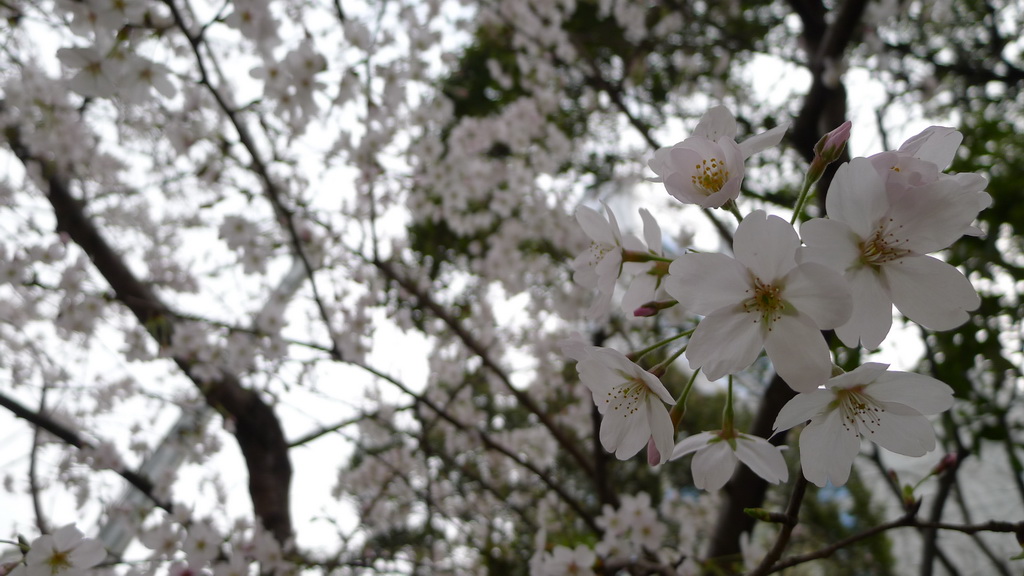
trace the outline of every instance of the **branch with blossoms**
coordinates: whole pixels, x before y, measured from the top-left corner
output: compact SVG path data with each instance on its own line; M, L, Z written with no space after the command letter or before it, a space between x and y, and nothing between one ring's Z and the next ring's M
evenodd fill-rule
M936 435L928 417L953 407L953 389L930 376L889 370L886 364L867 362L847 372L835 364L823 332L831 329L848 348L877 349L891 330L893 306L910 320L932 330L949 330L964 323L981 302L971 283L958 269L928 254L945 249L962 236L981 234L972 222L990 202L984 177L974 173L945 174L962 137L952 128L930 127L895 150L841 164L825 196L826 217L812 219L793 229L814 186L829 165L841 157L850 134L849 121L819 140L789 223L760 209L743 215L737 203L748 157L781 141L785 126L736 143L736 120L724 107L715 107L705 114L689 139L657 151L649 164L671 197L705 209L728 209L737 219L731 255L689 251L672 259L663 252L660 224L642 207L645 242L621 232L612 209L604 205L604 216L586 206L577 209L577 220L593 244L573 262L576 283L598 291L587 317L597 321L609 313L619 280L632 278L620 304L624 312L649 318L678 307L699 318L696 328L630 355L573 340L563 344L602 415L600 441L606 450L625 460L646 447L651 467L691 454L694 486L713 491L724 487L739 462L773 485L789 480L781 450L763 438L741 433L734 424L733 376L749 368L763 352L779 375L797 394L778 413L773 427L776 433L799 427L800 475L776 546L763 560L758 573L767 573L785 549L802 501L804 479L819 487L845 485L864 439L899 454L919 457L936 448ZM721 429L688 436L675 443L694 378L677 399L660 382L669 364L684 355L691 369L713 382L729 378ZM665 348L667 360L645 370L638 362L650 351Z

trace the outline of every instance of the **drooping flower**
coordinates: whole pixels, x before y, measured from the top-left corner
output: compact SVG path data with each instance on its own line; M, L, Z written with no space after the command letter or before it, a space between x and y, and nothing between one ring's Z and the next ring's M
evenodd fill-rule
M583 230L592 241L590 247L573 261L574 281L582 286L597 290L598 294L587 313L587 318L596 319L609 311L616 282L622 270L622 249L641 251L644 245L633 235L622 235L614 215L607 205L603 205L608 219L603 218L597 211L585 206L580 206L576 212L577 221Z
M800 240L791 226L780 218L756 210L742 221L733 237L735 258L720 254L685 254L672 263L665 289L686 309L704 316L690 340L685 353L692 369L700 368L709 379L717 379L750 367L763 347L779 374L796 391L810 391L825 382L831 374L831 355L820 330L836 327L848 319L851 307L850 292L840 274L820 264L797 263L796 254Z
M695 452L690 466L696 488L712 491L721 489L732 475L737 462L742 462L762 478L773 484L788 480L788 470L780 449L762 438L730 430L721 430L712 432L703 432L686 438L676 445L670 459L673 460Z
M724 106L716 106L705 113L691 136L676 145L659 149L648 164L659 177L654 180L664 182L668 193L682 202L696 204L704 208L719 207L738 197L745 170L744 161L756 152L779 143L788 125L779 126L759 135L751 137L739 144L735 141L737 126L734 116Z
M946 248L962 235L980 210L977 197L964 191L955 180L939 179L911 193L900 195L894 200L868 159L856 158L838 169L826 197L827 219L813 219L803 224L801 234L806 245L800 252L801 262L815 262L831 267L845 275L853 295L853 310L849 320L836 329L837 336L848 346L878 347L891 328L893 303L908 318L930 329L947 330L962 324L980 301L972 285L955 267L925 254Z
M674 437L674 429L666 404L674 404L672 396L658 378L631 361L624 355L612 349L584 345L576 340L563 342L563 351L578 361L577 368L581 382L591 390L594 402L603 416L599 434L602 446L623 460L633 456L646 446L652 437L658 453L663 456L671 453Z
M663 281L668 273L668 262L653 260L642 264L642 268L634 276L622 299L622 311L627 314L632 314L644 304L656 300ZM660 226L648 210L643 208L639 210L644 226L644 239L646 243L646 253L657 258L664 258L663 242Z
M11 574L23 576L84 576L87 570L102 562L106 555L102 543L97 540L84 538L82 533L73 525L67 525L50 534L44 534L31 542L29 551L25 555L25 564L16 568Z
M853 461L860 449L862 439L868 439L891 451L908 456L921 456L935 448L936 442L934 430L926 415L937 414L951 408L953 401L952 389L942 382L920 374L887 371L887 364L867 363L854 370L830 379L824 389L798 395L783 407L774 424L775 432L786 430L810 420L809 424L802 430L799 441L801 462L805 478L818 486L825 486L828 481L839 487L847 482Z

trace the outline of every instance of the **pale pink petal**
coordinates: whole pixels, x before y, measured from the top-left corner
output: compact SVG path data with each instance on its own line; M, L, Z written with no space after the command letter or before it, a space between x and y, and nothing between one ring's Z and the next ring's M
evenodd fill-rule
M892 299L898 309L908 318L932 330L949 330L966 322L970 316L968 311L976 309L980 304L980 299L970 281L953 266L928 256L917 256L904 258L887 264L881 269L890 288Z
M884 376L889 366L888 364L872 362L866 362L855 369L849 372L841 374L833 378L827 383L826 387L831 390L839 388L849 388L860 385L868 385Z
M784 457L778 447L774 446L764 439L744 434L740 434L736 439L736 455L740 461L765 480L774 484L788 480L788 469Z
M854 305L847 281L836 271L823 265L809 262L796 267L786 277L783 283L785 287L784 298L798 310L812 319L819 329L830 329L845 323L850 317Z
M892 301L880 278L871 268L863 267L849 271L846 275L853 299L853 307L850 320L836 329L837 336L849 347L856 347L859 341L865 348L874 349L878 347L890 330L892 322Z
M864 158L854 158L851 162L840 165L829 188L826 198L826 207L829 218L844 222L861 238L869 237L877 223L890 207L884 184L869 161Z
M723 138L734 139L737 133L737 124L734 116L725 106L715 106L707 111L702 117L691 136L703 137L715 142L717 142Z
M953 404L953 390L943 382L922 374L899 372L887 372L881 375L865 388L865 393L881 402L896 403L902 404L912 408L921 414L937 414L950 408Z
M819 487L824 487L829 481L835 486L843 486L848 479L852 463L860 448L860 438L845 428L839 410L832 410L823 420L813 422L802 430L799 441L803 473L808 480Z
M857 264L861 254L858 244L859 240L849 226L838 220L818 218L802 223L800 232L806 246L801 248L798 252L797 258L800 263L811 262L821 264L838 271L842 273Z
M816 417L823 412L828 405L835 399L835 395L831 392L824 390L818 390L810 392L798 394L781 409L773 425L773 429L776 433L804 423Z
M901 247L919 253L928 253L944 249L957 240L976 218L980 210L977 192L966 192L952 179L943 179L931 184L914 189L900 196L889 211L888 216L894 222L899 224L899 228L892 231L896 238L903 240Z
M686 356L692 369L700 367L709 380L715 380L744 369L752 364L759 354L764 342L763 326L757 313L746 313L740 305L732 308L724 308L707 316L700 322L687 347Z
M660 379L649 372L641 370L634 365L634 369L638 370L650 393L654 395L664 403L671 405L675 403L675 400Z
M789 127L789 123L787 122L758 135L752 136L739 143L739 147L744 158L748 158L756 153L780 143L786 132Z
M595 210L586 206L579 206L576 211L576 219L583 230L592 240L601 244L618 245L618 239L614 233L607 219L603 217Z
M613 451L618 459L623 460L630 458L638 453L641 449L645 447L651 435L648 423L634 416L608 411L603 418L600 430L600 439L603 447L609 452Z
M670 274L664 283L666 291L687 310L699 314L708 314L722 307L736 304L747 298L746 292L749 287L749 275L744 267L731 257L721 254L685 254L674 261L669 268Z
M962 140L962 134L953 128L938 126L930 126L920 133L910 138L900 146L899 151L908 153L916 157L933 163L941 170L948 168L951 163Z
M800 241L794 229L784 220L776 216L767 216L764 211L758 210L749 214L737 228L733 243L735 259L750 270L757 277L768 283L781 278L796 265L795 255Z
M70 554L70 559L77 569L85 570L93 567L99 564L105 559L107 554L102 542L92 539L85 539L78 545L74 549Z
M764 343L765 350L779 376L783 378L791 388L799 392L811 392L825 383L831 375L831 355L820 329L807 316L786 314L774 321Z
M724 441L718 441L710 444L704 449L694 455L691 466L695 486L700 489L715 491L721 489L729 479L734 471L737 459L728 443Z

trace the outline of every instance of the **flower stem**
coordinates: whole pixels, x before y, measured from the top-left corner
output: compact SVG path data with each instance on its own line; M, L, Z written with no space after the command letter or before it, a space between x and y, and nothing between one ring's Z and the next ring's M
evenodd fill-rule
M725 406L723 412L722 437L725 438L730 438L734 436L734 419L733 396L733 378L730 374L728 382L727 396Z
M682 337L691 335L695 329L691 329L665 339L640 350L629 353L626 357L635 362L647 354L672 342ZM677 352L671 359L672 360L679 356Z

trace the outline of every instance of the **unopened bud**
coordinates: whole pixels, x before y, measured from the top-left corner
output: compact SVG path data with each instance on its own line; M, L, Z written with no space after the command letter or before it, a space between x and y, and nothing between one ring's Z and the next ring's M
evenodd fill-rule
M948 453L940 460L932 470L932 475L938 475L946 471L946 470L955 469L958 464L958 455L955 453Z
M820 157L827 164L837 160L844 150L851 133L852 122L848 120L841 125L822 137L814 147L815 157Z
M655 444L653 436L649 440L647 448L648 460L649 465L653 467L658 466L661 462L661 456Z
M651 317L657 315L661 310L669 308L676 305L678 302L674 300L668 301L651 301L643 304L639 307L635 309L633 313L635 317Z

